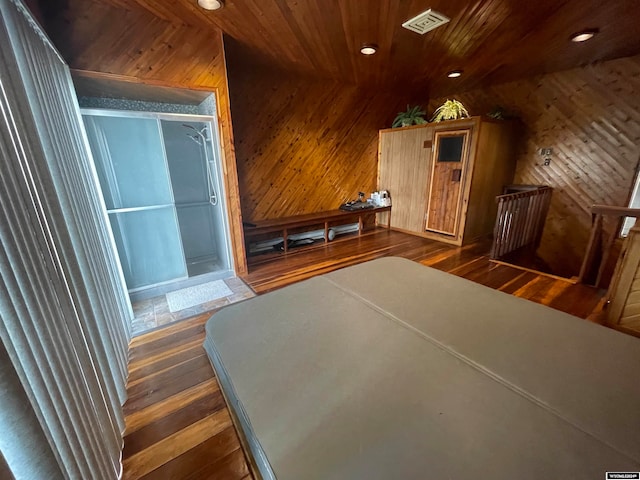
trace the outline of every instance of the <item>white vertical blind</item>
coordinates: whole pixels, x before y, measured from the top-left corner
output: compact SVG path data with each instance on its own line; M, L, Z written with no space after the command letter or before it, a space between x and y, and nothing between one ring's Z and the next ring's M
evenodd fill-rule
M122 433L124 426L122 407L126 393L127 357L131 312L101 198L68 68L19 0L0 0L0 152L3 158L0 173L0 273L2 280L0 295L0 337L47 442L37 454L54 456L64 477L84 479L117 478L121 472ZM24 464L18 462L18 452L25 447L2 423L8 416L0 416L0 449L15 478L35 478Z

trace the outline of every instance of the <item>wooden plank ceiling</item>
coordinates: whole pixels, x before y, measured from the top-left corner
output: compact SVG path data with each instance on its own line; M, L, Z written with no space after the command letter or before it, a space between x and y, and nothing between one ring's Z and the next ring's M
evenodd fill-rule
M203 29L219 28L265 61L285 69L348 83L394 87L406 85L428 89L432 95L439 95L570 68L598 61L640 53L640 37L637 33L640 17L639 0L614 0L607 2L592 0L363 0L226 0L223 10L207 11L200 8L195 0L104 0L122 9L144 9L167 21L194 26ZM439 11L452 19L449 23L423 36L401 28L402 22L429 8ZM576 44L568 41L571 34L587 28L599 28L600 34L586 44ZM359 50L363 43L379 44L379 52L370 58L360 55ZM465 74L457 80L446 79L446 72L462 68ZM55 0L42 8L51 9L53 5L63 6L66 0Z

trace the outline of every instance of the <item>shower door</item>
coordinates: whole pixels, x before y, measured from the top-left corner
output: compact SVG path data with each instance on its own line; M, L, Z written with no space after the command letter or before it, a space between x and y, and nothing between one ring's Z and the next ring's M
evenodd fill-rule
M230 259L228 254L223 204L222 185L220 180L215 143L210 122L160 119L161 125L182 242L189 277L212 272L230 269Z
M164 152L160 126L157 119L83 114L83 116L101 187L128 289L132 291L174 280L187 277L187 270L183 253L172 187Z

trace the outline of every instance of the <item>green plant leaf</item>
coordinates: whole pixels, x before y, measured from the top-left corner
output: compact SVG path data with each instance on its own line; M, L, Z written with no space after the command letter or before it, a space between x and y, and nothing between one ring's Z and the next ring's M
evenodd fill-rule
M413 124L419 125L427 123L423 117L427 112L423 111L421 106L417 105L413 107L407 106L407 110L404 112L399 112L392 124L392 128L395 128L403 126L409 126Z
M468 112L462 103L456 100L451 100L447 99L435 112L431 120L433 122L439 122L443 120L459 119L461 118L470 117Z

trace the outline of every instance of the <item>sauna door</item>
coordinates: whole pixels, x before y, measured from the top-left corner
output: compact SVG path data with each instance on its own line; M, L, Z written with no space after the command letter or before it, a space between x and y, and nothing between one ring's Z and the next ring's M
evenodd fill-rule
M434 138L432 169L426 216L426 230L439 233L455 236L458 228L468 154L470 129L463 130L436 132Z

